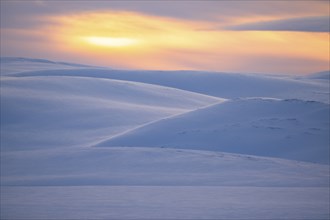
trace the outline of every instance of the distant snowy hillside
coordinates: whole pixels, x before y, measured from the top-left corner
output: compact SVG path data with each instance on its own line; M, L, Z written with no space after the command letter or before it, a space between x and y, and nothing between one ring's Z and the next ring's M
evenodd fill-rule
M0 219L206 219L327 219L330 213L329 204L329 154L329 81L324 79L324 73L302 77L284 76L270 76L189 71L128 71L51 61L42 59L12 58L0 59L1 71L0 86L1 104Z
M14 74L12 76L78 76L115 79L139 82L165 86L218 97L225 98L258 97L268 97L286 99L288 98L292 99L313 100L328 103L330 102L329 93L329 86L327 82L310 80L300 80L293 77L280 77L246 74L223 73L188 71L132 71L104 69L95 69L88 68L84 69L48 70L26 72Z
M5 75L29 71L38 71L42 70L59 69L70 69L85 68L90 67L88 68L93 68L93 66L63 62L56 62L48 60L42 59L23 58L19 57L0 57L0 71L1 75Z
M92 144L97 141L154 120L180 113L221 101L221 99L170 88L147 84L106 79L79 77L26 77L22 78L12 77L1 77L1 150L22 150L40 148L71 146L84 146Z
M330 131L329 126L329 105L322 103L297 100L280 100L256 98L231 101L226 102L195 111L169 118L126 132L107 141L98 144L98 146L150 146L181 148L220 151L265 156L277 157L321 163L329 163L329 135Z
M313 74L307 76L307 78L312 79L317 79L326 80L330 80L330 70L326 71L324 71Z

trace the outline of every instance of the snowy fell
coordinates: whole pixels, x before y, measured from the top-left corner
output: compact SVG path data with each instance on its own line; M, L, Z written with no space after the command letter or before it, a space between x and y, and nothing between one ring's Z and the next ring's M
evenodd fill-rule
M1 77L1 148L6 151L69 146L88 146L97 141L139 125L165 117L184 112L213 103L221 102L221 99L171 88L134 82L127 82L115 80L80 77Z
M225 102L194 111L158 121L123 133L100 143L96 146L139 146L180 148L241 153L252 155L279 157L289 159L306 161L318 163L329 163L329 122L330 110L328 104L311 101L263 99L264 98L252 98L250 99L241 99Z
M1 107L1 219L206 219L327 219L330 213L329 206L329 89L328 71L301 77L193 71L151 71L121 70L40 59L6 57L0 59L1 75L0 83Z

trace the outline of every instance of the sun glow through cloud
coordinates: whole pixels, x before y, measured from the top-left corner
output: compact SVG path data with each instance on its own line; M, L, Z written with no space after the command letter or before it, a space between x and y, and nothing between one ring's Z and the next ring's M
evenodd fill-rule
M20 36L24 35L28 38L38 38L42 40L34 42L24 47L39 48L36 52L44 53L43 48L47 48L47 53L62 54L70 61L74 57L76 62L85 62L97 65L108 66L116 68L151 69L173 70L182 69L240 72L245 70L249 72L280 73L307 73L327 69L329 57L329 33L274 31L238 31L225 29L226 25L236 25L263 20L271 20L275 18L270 16L255 16L232 19L232 23L201 20L193 20L151 15L136 12L115 10L104 10L102 11L91 11L68 14L62 14L40 17L47 25L29 30L19 31ZM18 31L10 29L5 31L3 35L12 48L16 47L12 36L18 36Z
M99 46L108 47L123 47L133 45L138 43L138 40L129 38L122 38L104 37L97 37L93 36L91 37L83 37L83 41L84 40L88 43Z

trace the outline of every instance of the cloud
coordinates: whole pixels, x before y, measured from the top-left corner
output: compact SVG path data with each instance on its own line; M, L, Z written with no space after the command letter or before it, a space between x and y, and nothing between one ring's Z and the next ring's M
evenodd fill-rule
M29 1L1 1L1 24L1 56L26 56L41 57L47 59L63 59L72 62L81 62L104 66L108 65L117 68L150 69L188 69L211 70L234 72L269 72L298 73L318 71L328 67L329 44L328 35L311 32L311 28L306 32L307 27L322 29L310 21L321 19L325 23L324 12L319 9L320 5L310 1L294 5L288 4L283 13L279 8L283 9L285 5L274 2L265 4L255 1L235 1L231 3L227 1L196 1L192 2L182 1L175 1L171 4L160 1L155 2L145 1L134 2L120 1L87 1L80 5L77 1L50 1L44 0L44 5ZM225 31L223 27L236 27L251 24L259 24L266 20L275 22L284 21L290 21L290 29L297 28L298 23L301 31L304 27L305 32L255 31L257 32ZM121 39L128 39L137 43L127 45L117 45ZM219 27L213 31L209 29L215 26ZM185 11L184 15L179 15L179 11ZM293 17L301 17L298 19L287 19ZM308 7L310 11L302 10ZM306 20L310 19L308 26Z
M256 22L231 26L225 28L229 30L244 31L287 31L310 32L330 32L330 22L328 16L319 16L317 17L305 17L286 19L277 20L262 22Z
M68 0L61 1L47 0L19 1L1 1L1 26L10 27L26 27L39 25L40 20L26 20L30 17L37 17L41 15L53 15L77 13L92 11L106 10L119 11L128 11L150 15L190 20L194 20L211 21L227 25L232 25L228 23L243 18L268 17L281 19L291 17L321 16L328 15L328 1L263 1L261 4L260 0L238 1L158 1L141 0L137 1L90 1Z

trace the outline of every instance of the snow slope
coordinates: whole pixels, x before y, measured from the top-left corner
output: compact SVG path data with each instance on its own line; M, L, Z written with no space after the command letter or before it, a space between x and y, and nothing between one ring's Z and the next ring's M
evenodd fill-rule
M1 161L7 166L1 166L1 219L153 219L243 219L326 219L329 215L329 166L302 162L226 153L160 148L90 148L76 148L48 150L21 151L1 153Z
M247 97L268 97L284 99L294 99L311 100L329 103L329 84L326 80L299 79L292 77L281 77L247 74L188 71L135 71L86 68L82 69L50 70L34 71L11 74L14 76L80 76L102 78L107 78L147 83L175 88L228 99Z
M329 82L322 76L310 77L270 76L184 71L126 71L38 59L20 58L1 58L1 207L1 219L84 219L243 219L326 219L329 215L329 166L321 163L327 163L329 149Z
M85 186L70 187L54 186L52 187L3 187L1 193L2 208L1 219L29 219L34 220L57 219L98 219L127 220L131 219L176 220L191 219L226 220L232 219L241 220L275 220L283 219L308 220L329 219L329 188L315 187L222 187L214 186L210 187L180 186Z
M6 167L2 167L1 215L3 219L137 219L214 219L239 219L243 216L247 219L325 219L329 214L329 166L286 160L216 152L159 148L90 148L43 150L7 152L1 155Z
M11 77L1 77L1 149L6 150L19 150L50 147L73 146L84 146L89 145L99 140L153 120L184 112L220 101L221 99L175 89L133 82L127 82L115 80L80 77L25 77L21 78Z
M305 77L309 79L325 80L330 80L330 70L326 71L324 71L308 75L308 76Z
M1 160L6 166L1 170L2 176L2 185L45 186L70 186L93 185L125 185L132 186L136 185L167 186L237 186L288 187L325 187L329 185L329 166L302 162L270 158L218 152L160 148L132 148L128 147L98 148L86 147L88 148L61 148L49 150L19 151L2 153Z
M90 68L94 68L96 67L86 65L69 63L63 62L56 62L48 60L42 59L23 58L21 57L0 57L0 72L2 76L5 75L9 75L15 73L27 72L32 71L48 70L57 69L79 69Z
M280 100L270 99L255 98L251 99L242 99L221 103L209 107L155 122L123 133L99 144L96 146L144 146L153 147L153 146L204 150L221 151L235 153L241 153L253 155L277 157L298 160L320 163L329 163L329 114L330 112L328 104L316 102L309 102L298 100Z

